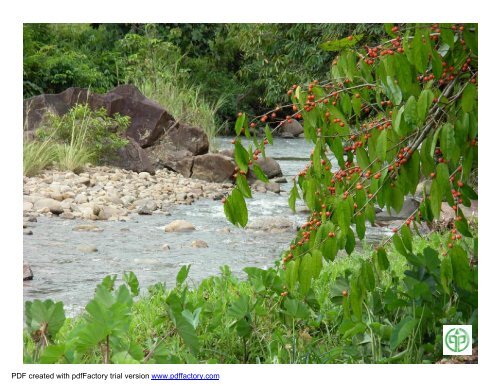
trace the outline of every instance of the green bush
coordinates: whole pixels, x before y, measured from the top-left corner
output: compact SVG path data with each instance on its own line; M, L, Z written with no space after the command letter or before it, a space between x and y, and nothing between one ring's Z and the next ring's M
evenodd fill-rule
M50 139L65 146L59 147L59 154L63 155L62 159L69 157L90 161L96 163L103 162L114 154L120 148L127 144L128 140L123 137L123 134L129 126L130 118L116 114L112 117L108 116L106 110L103 108L94 111L87 105L76 105L65 114L61 116L49 114L44 118L44 122L41 127L36 132L36 138L40 140ZM87 153L84 157L83 153Z

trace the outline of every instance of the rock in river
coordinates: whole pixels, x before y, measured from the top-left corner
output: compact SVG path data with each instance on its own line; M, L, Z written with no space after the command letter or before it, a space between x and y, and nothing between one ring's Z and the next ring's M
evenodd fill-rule
M167 232L186 232L195 230L195 227L190 223L184 220L176 220L172 222L165 226L164 231Z

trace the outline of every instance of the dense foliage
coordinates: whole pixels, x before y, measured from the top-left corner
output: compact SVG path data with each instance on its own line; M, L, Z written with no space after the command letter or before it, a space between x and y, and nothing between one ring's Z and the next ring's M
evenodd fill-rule
M115 277L106 277L82 317L65 321L62 304L49 301L26 302L25 362L114 363L216 362L223 363L429 363L441 358L442 324L473 324L473 344L477 345L478 291L478 240L475 220L465 218L462 209L477 199L477 192L467 183L472 170L477 167L478 120L477 107L478 52L477 45L478 26L473 24L387 25L380 44L366 38L362 31L321 43L321 49L335 53L328 80L294 84L287 93L292 102L260 115L239 112L235 125L235 188L223 202L225 214L232 223L244 227L249 220L245 199L253 196L246 178L251 171L258 179L267 179L254 161L265 155L266 147L273 144L273 132L292 118L303 120L305 136L312 146L311 161L295 178L289 201L292 211L301 197L311 213L273 269L246 268L247 281L236 280L225 267L220 277L210 277L191 290L184 284L190 267L182 267L177 277L177 286L170 290L159 284L150 288L148 296L133 302L138 292L137 278L129 272L124 277L124 284L114 289ZM365 246L364 256L356 252L356 238L364 240L367 222L374 224L376 206L399 213L407 196L414 194L420 181L430 180L430 192L424 190L420 206L386 239L376 246ZM454 219L444 231L421 238L418 234L422 223L431 227L439 220L443 201L454 210ZM252 141L246 149L241 142L244 135ZM190 44L181 39L176 44Z
M117 84L132 82L141 87L146 83L154 83L163 78L172 94L172 83L177 87L198 90L202 98L211 106L219 104L217 111L219 125L227 120L233 121L234 111L243 110L257 112L285 101L282 91L286 85L300 80L322 78L328 73L332 55L318 48L320 43L347 33L367 32L371 38L380 35L382 27L375 24L197 24L24 24L24 95L29 96L44 93L58 93L71 86L90 87L98 92L105 92ZM174 97L166 102L173 103Z
M119 286L116 276L107 276L97 288L94 297L87 305L83 314L75 318L66 318L62 302L36 300L26 303L26 328L24 338L24 363L386 363L427 363L440 359L440 341L422 343L423 338L433 333L442 320L460 323L466 321L461 307L453 308L460 302L456 299L449 305L441 299L433 304L429 301L424 302L432 316L432 321L407 322L399 315L407 313L409 298L417 307L420 302L412 291L411 278L423 270L419 266L411 265L395 251L389 250L391 265L389 270L376 270L377 288L369 302L364 305L372 312L365 323L350 324L347 320L349 283L366 264L370 255L370 247L331 263L327 262L305 297L295 298L289 295L283 296L288 280L287 272L277 268L265 270L251 267L245 269L248 280L239 280L227 266L221 268L221 274L204 280L192 289L186 285L190 266L182 267L177 276L177 286L168 290L163 283L151 286L146 296L137 298L139 284L134 274L127 273ZM424 239L416 238L414 244L416 254L431 255L430 248L439 248L447 242L445 237L434 234ZM440 281L438 271L433 267L428 279ZM430 257L427 264L435 264L435 257Z
M282 268L286 270L287 284L283 297L304 301L310 292L311 284L320 274L324 260L333 261L340 249L352 254L357 238L364 239L367 221L374 225L376 206L399 212L407 195L414 194L421 179L432 180L429 194L425 191L420 205L401 226L393 229L394 235L376 248L371 259L363 264L345 284L343 323L355 336L373 332L375 327L394 325L400 330L402 339L414 334L412 343L422 347L439 344L441 323L459 320L464 323L477 324L477 242L461 209L477 198L477 194L467 183L472 169L477 163L478 120L477 109L477 86L478 66L477 25L433 24L400 27L386 24L388 39L377 45L359 47L360 35L353 35L323 44L325 50L343 51L333 62L330 80L321 83L314 81L305 86L294 85L288 92L292 102L287 120L294 118L303 119L305 136L313 145L310 163L297 175L290 196L290 206L294 211L297 198L302 197L312 214L282 256ZM238 184L224 203L225 216L233 223L244 227L248 220L245 198L252 197L245 177L251 170L260 179L261 173L254 163L272 140L271 124L275 131L285 120L277 121L277 109L252 119L241 113L236 123L235 158L238 167L234 176ZM449 243L443 248L426 248L421 254L414 251L412 229L418 232L418 224L439 220L443 200L453 209L455 217L446 234ZM407 260L410 268L403 282L403 292L380 293L380 273L391 267L384 245L390 241ZM393 302L398 311L392 318L380 317L381 308ZM241 143L241 136L251 137L253 142L246 150ZM267 137L260 139L254 135L260 124ZM417 332L421 324L427 330ZM377 348L372 345L372 356Z

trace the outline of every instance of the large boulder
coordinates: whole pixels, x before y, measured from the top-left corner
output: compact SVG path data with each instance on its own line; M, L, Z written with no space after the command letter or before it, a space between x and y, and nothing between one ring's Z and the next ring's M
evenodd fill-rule
M296 224L292 219L284 217L274 216L262 216L251 221L247 226L248 229L267 232L281 232L292 231L296 229Z
M193 158L192 153L187 150L175 150L170 144L161 143L146 149L146 150L155 168L166 168L181 174L185 177L190 177L192 172Z
M296 120L292 118L291 122L285 121L281 126L279 130L279 132L283 137L288 138L298 137L300 134L304 133L304 129L300 123Z
M206 154L204 155L196 156L193 160L192 172L191 177L211 182L216 182L221 183L230 180L234 172L235 164L231 158L218 154Z
M64 210L60 202L51 198L42 198L35 201L34 206L34 210L42 210L46 208L52 213L57 215L62 214Z
M137 172L147 172L154 174L155 170L150 159L149 158L147 153L133 138L129 138L129 143L125 146L118 150L118 154L114 157L109 160L108 163L123 169L130 170Z
M208 153L209 145L208 137L202 129L180 123L172 124L162 138L162 142L172 146L173 150L186 150L193 155L200 155Z
M194 231L195 229L194 225L187 221L183 220L175 220L165 226L164 231L168 233L173 232L187 232Z
M275 160L269 157L265 158L260 158L254 162L258 164L264 173L268 178L272 178L279 177L283 176L281 168L278 162Z
M128 137L132 138L142 147L150 146L169 129L174 125L174 119L165 109L155 102L146 98L134 85L121 85L104 94L93 93L86 89L78 88L70 88L59 94L46 94L35 96L24 101L24 116L25 130L32 131L41 124L44 114L49 111L58 115L64 114L76 104L87 104L93 109L105 108L110 117L116 113L131 117L131 123L126 133Z

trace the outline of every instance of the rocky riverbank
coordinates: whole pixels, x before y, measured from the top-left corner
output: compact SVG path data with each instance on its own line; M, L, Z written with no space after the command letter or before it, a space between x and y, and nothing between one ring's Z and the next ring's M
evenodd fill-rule
M217 200L221 199L233 186L229 183L215 183L186 178L179 174L168 170L159 170L153 175L147 172L138 172L111 167L90 167L80 174L70 172L46 171L37 177L23 177L23 214L25 221L34 221L39 216L57 216L67 219L78 218L92 220L117 220L126 221L131 214L148 215L155 213L168 214L171 207L175 205L190 204L196 200L202 198Z

